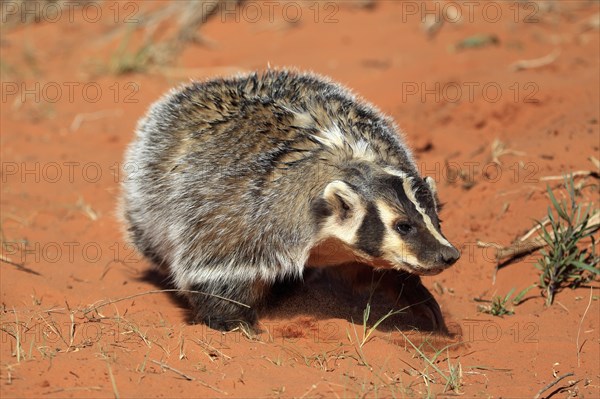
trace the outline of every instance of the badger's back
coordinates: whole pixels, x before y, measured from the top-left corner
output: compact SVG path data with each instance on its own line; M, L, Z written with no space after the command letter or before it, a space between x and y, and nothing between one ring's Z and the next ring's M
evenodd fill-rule
M288 71L269 71L265 73L191 84L175 90L156 102L138 126L137 135L126 154L123 208L131 238L138 248L156 263L177 268L191 274L210 274L213 278L244 276L248 273L256 273L269 281L280 275L300 273L315 237L315 228L310 211L311 201L335 175L341 164L359 158L381 165L394 165L410 173L416 173L410 154L406 151L393 123L373 107L357 99L347 90L320 77ZM185 288L186 273L174 275L177 285ZM249 271L244 265L253 265Z

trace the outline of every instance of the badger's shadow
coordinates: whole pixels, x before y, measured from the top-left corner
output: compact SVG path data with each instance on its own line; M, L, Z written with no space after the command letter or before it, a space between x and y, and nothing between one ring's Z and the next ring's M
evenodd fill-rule
M288 320L298 316L308 316L319 320L342 319L362 325L365 310L369 304L369 324L371 325L383 318L377 329L383 331L414 329L449 334L438 303L429 291L423 286L419 277L408 273L390 270L378 271L369 266L356 263L346 265L321 269L307 269L302 280L290 280L279 282L274 286L265 306L259 310L259 319L264 321L275 320ZM155 269L148 269L139 279L151 283L163 289L174 289L165 274ZM177 306L186 310L186 322L194 324L194 316L188 303L181 295L171 291L170 297Z
M383 331L414 329L449 334L437 301L421 282L419 276L394 270L378 271L364 264L354 263L341 266L318 269L306 269L303 282L287 282L274 287L271 304L261 314L262 318L279 320L300 315L305 315L320 319L345 319L359 324L363 323L366 307L370 307L368 323L372 325L383 318L377 329Z
M177 289L172 283L167 274L155 267L151 267L141 272L140 276L136 278L139 281L152 284L163 290L175 290ZM186 322L189 324L193 324L192 316L189 304L183 296L174 291L171 291L166 293L168 293L171 300L176 306L185 311Z

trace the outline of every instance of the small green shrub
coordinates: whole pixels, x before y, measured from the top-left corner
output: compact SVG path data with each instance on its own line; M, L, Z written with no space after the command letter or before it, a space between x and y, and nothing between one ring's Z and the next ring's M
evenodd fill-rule
M576 200L576 195L573 177L565 178L565 186L569 198L558 201L550 187L546 188L553 207L548 207L548 226L540 225L541 236L548 246L548 250L541 250L542 258L536 263L536 267L541 271L540 280L540 285L544 290L547 306L552 304L556 293L566 287L575 288L596 278L600 273L600 257L596 253L594 232L600 227L599 223L594 223L590 220L598 210L593 210L591 203L584 209ZM589 239L592 245L586 247L583 241Z
M499 295L493 297L491 301L486 300L485 302L490 302L490 305L479 305L478 310L483 313L491 314L492 315L501 317L505 315L511 315L515 314L514 309L508 309L507 305L509 302L516 306L522 303L524 297L527 292L538 285L533 285L526 288L521 291L511 300L511 296L512 296L516 288L513 288L503 297Z

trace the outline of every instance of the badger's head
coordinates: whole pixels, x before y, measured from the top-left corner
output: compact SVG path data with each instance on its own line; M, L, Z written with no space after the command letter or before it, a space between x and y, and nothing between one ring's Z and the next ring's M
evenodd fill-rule
M318 199L312 205L319 228L321 238L337 238L351 248L359 258L365 259L380 267L390 267L421 275L435 275L453 264L460 258L460 253L443 235L441 231L436 196L435 181L430 178L423 179L416 175L411 175L391 168L379 169L376 173L370 168L353 167L348 169L343 178L329 182Z

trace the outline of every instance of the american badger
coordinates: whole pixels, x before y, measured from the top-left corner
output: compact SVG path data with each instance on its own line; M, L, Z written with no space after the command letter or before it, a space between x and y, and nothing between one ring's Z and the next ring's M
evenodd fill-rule
M174 90L153 104L145 117L139 122L135 138L126 152L122 207L130 239L142 254L168 271L173 283L190 301L196 320L217 329L229 330L244 322L253 327L257 321L257 309L265 301L270 288L279 281L293 277L301 277L305 266L331 266L355 262L422 275L437 274L457 261L459 252L440 231L434 180L419 176L413 157L391 119L338 84L316 75L287 70L269 70L263 73L193 83Z

